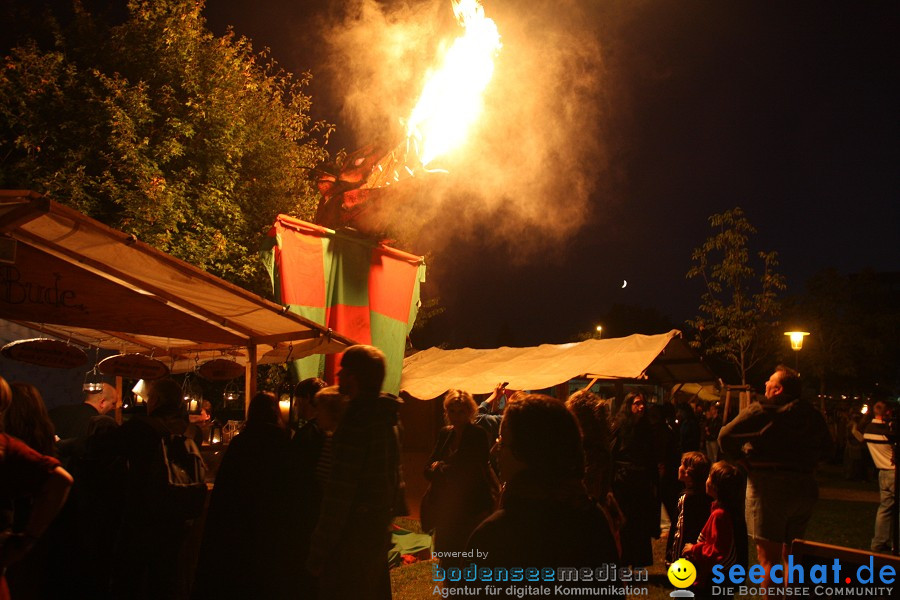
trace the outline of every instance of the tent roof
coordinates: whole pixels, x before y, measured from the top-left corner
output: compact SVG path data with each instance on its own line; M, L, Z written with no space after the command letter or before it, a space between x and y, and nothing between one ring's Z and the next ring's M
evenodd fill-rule
M436 397L449 389L464 389L472 393L490 393L499 382L508 381L510 389L521 390L545 389L577 377L612 379L649 379L662 384L715 381L716 377L682 339L679 331L673 330L665 334L653 335L633 335L622 338L594 339L576 343L519 348L441 350L433 347L405 358L400 388L415 397L424 399Z
M157 250L127 234L108 227L72 209L29 191L0 190L0 233L16 241L3 245L0 270L4 272L4 286L0 286L0 317L64 340L126 353L139 352L160 359L175 372L188 371L209 358L228 358L244 365L250 361L251 348L256 348L259 363L274 363L318 353L339 352L355 342L241 288Z

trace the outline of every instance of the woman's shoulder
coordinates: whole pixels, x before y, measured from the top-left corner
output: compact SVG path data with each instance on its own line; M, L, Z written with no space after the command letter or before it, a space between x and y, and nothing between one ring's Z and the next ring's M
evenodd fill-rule
M463 437L477 441L481 441L488 442L488 433L484 429L473 423L469 423L463 431Z

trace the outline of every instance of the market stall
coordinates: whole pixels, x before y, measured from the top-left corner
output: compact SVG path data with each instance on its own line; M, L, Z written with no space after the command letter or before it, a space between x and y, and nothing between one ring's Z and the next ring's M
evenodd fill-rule
M355 342L278 305L153 248L130 235L114 229L32 191L0 190L0 317L72 344L115 351L123 355L141 355L160 360L171 373L189 372L210 359L228 359L246 368L245 398L248 403L255 393L257 365L279 363L313 354L339 352Z

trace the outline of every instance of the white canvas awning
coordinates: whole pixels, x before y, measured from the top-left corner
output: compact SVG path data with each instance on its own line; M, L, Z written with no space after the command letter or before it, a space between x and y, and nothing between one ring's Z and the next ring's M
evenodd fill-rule
M0 319L12 321L63 340L124 353L143 353L163 361L173 373L189 371L210 358L226 358L248 366L248 381L255 378L256 363L274 363L318 353L340 352L355 342L295 314L278 305L153 248L144 243L33 192L0 190Z
M516 390L532 390L545 389L578 377L609 379L648 379L664 385L679 382L698 382L715 381L716 377L682 339L679 331L673 330L665 334L653 335L637 334L622 338L594 339L576 343L521 348L473 349L445 350L431 348L407 357L404 362L401 389L416 398L427 399L437 397L449 389L463 389L475 394L489 393L501 382L509 382L508 388Z

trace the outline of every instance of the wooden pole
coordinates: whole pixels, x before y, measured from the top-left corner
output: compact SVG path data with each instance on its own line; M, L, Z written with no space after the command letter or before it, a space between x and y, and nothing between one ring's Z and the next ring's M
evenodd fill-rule
M115 376L115 384L117 395L117 401L114 413L114 418L117 424L121 425L123 420L122 417L123 380L121 376Z
M258 370L257 357L257 348L255 344L249 344L247 348L248 354L248 359L245 371L245 418L248 413L250 403L257 390L257 374Z

